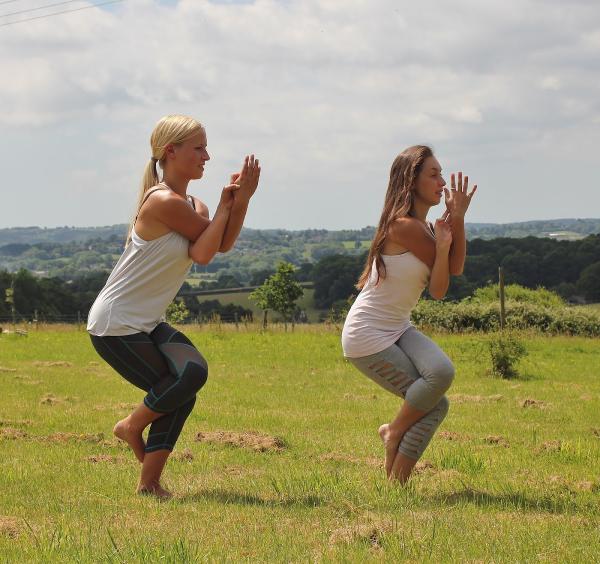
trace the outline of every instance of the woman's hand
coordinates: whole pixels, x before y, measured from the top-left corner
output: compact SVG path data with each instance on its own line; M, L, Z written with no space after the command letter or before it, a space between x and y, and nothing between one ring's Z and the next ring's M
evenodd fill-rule
M235 199L235 195L240 189L240 185L236 183L232 183L223 188L218 206L218 209L225 211L230 211L234 203Z
M468 176L463 177L462 172L458 172L458 187L456 184L456 178L454 173L451 174L451 189L444 188L445 196L445 202L448 214L450 215L450 220L455 219L463 219L470 204L471 200L477 189L475 184L472 190L468 193Z
M450 225L445 221L445 217L436 220L434 227L435 240L436 244L436 250L449 251L452 241L452 233ZM447 214L443 214L446 216Z
M254 155L245 156L244 164L240 173L231 176L231 181L239 186L239 190L235 193L235 200L244 200L248 202L255 192L257 188L261 170L258 159L255 159Z

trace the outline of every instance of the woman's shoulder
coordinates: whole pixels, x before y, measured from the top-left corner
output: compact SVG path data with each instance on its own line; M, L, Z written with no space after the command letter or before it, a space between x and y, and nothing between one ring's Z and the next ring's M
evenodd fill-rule
M416 237L421 237L425 235L427 227L419 220L410 216L406 216L395 219L390 226L388 232L388 236L393 240L399 243L407 239L412 240Z
M208 218L209 216L209 209L207 205L195 196L190 196L190 197L193 201L195 211L200 215Z

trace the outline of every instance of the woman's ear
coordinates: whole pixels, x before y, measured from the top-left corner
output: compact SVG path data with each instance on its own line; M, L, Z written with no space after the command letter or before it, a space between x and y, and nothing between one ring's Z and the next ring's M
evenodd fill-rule
M174 157L176 153L174 144L170 144L165 147L165 151L164 154L166 159L172 158Z

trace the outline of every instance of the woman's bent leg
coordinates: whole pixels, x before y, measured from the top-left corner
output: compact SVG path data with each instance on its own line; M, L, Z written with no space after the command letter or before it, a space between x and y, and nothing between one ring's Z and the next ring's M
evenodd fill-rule
M380 426L379 433L386 446L386 472L388 476L405 480L425 449L448 410L448 401L443 395L449 386L454 375L452 364L443 352L429 339L412 327L401 338L397 343L377 354L357 359L349 359L358 369L385 389L406 399L395 419L391 423ZM398 464L394 461L399 457Z

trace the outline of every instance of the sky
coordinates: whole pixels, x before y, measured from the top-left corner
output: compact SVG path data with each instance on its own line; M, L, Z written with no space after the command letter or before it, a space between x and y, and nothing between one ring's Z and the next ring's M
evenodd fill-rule
M203 180L191 183L189 191L214 209L221 190L247 153L255 153L263 163L260 186L250 205L245 225L254 228L357 228L378 223L392 160L406 147L419 143L431 144L448 180L450 172L463 170L478 187L466 221L495 223L570 217L600 217L599 151L600 147L600 3L596 0L431 0L427 2L396 0L246 0L242 2L197 0L125 0L106 6L10 25L4 23L105 1L80 1L54 8L10 16L5 14L52 4L52 0L15 0L0 3L0 156L3 180L0 203L0 226L98 226L128 222L132 216L143 169L150 155L149 136L162 115L180 113L193 116L205 125L210 156ZM430 218L442 213L442 208L432 209Z

